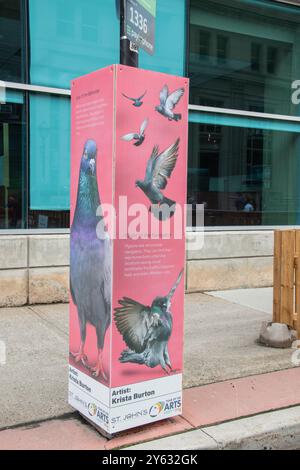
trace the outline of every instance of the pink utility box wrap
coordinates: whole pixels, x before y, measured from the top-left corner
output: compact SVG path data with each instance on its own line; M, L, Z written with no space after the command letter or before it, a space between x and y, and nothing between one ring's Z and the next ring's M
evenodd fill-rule
M187 177L188 79L119 65L113 65L75 80L72 85L71 213L70 320L69 403L101 429L109 434L182 414L182 389L185 262L185 212Z

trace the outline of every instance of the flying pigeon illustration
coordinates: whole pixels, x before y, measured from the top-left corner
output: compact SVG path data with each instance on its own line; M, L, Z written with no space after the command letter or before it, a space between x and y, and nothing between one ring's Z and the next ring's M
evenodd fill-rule
M170 291L166 296L155 298L150 306L146 306L132 299L125 297L119 300L120 307L115 308L114 317L117 328L119 332L122 336L128 348L123 351L119 359L120 363L134 363L144 365L150 368L153 368L160 365L166 373L172 372L172 367L168 350L168 342L171 336L173 327L173 320L171 310L171 304L172 298L183 276L183 269Z
M92 371L95 377L101 376L107 380L103 367L103 351L105 335L110 323L111 299L111 245L102 214L99 215L100 201L96 173L97 149L96 141L89 140L84 145L83 154L81 159L76 208L71 229L71 243L70 284L72 299L77 308L81 339L79 351L75 353L70 353L77 363L81 362L86 368ZM85 352L85 345L87 329L87 324L91 324L96 329L98 355L97 362L94 368L89 366Z
M167 186L168 180L171 176L176 164L178 156L180 139L177 139L175 143L168 148L163 152L159 154L159 147L155 145L150 158L147 163L146 172L144 180L136 180L136 187L139 187L144 193L153 205L156 205L156 208L153 206L149 209L156 215L157 209L162 208L158 212L163 219L173 216L175 211L176 202L164 196L162 192ZM166 216L160 214L164 214L164 207L168 209ZM160 207L166 204L167 206Z
M122 139L129 142L133 140L135 140L134 146L141 146L145 139L145 131L147 127L148 123L148 119L145 119L141 125L139 133L130 133L123 136Z
M170 121L177 121L181 120L182 116L181 114L175 114L173 111L175 107L179 102L185 91L184 88L177 89L177 90L170 94L169 95L169 90L166 84L160 92L160 105L155 107L155 110L164 116Z
M147 92L146 90L144 93L144 94L137 98L133 98L128 96L123 93L122 94L123 96L129 100L133 101L133 106L137 107L141 107L143 105L143 101L142 100L145 96Z

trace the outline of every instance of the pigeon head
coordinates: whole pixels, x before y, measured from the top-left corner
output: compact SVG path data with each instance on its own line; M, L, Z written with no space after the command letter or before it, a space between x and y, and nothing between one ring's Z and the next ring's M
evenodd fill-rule
M135 185L136 187L143 188L144 184L144 182L140 180L136 180Z
M169 299L166 297L156 297L153 302L152 305L151 309L154 310L158 309L161 311L167 311L169 307Z
M155 109L157 112L162 113L163 113L163 108L160 104L159 106L156 106Z
M83 153L81 161L81 171L83 171L86 175L95 177L96 175L96 166L97 150L97 146L95 141L93 140L87 140L84 146Z

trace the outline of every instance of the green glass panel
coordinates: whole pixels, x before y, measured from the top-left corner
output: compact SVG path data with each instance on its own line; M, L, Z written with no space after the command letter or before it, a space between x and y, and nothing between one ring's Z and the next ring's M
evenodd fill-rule
M30 211L61 211L69 209L70 160L70 102L68 98L60 97L53 95L32 94L30 97Z
M139 66L141 68L182 76L185 74L185 53L186 43L185 39L186 33L186 0L161 0L157 0L155 44L155 55L151 56L142 50L140 50L139 59Z
M202 2L191 0L189 74L191 78L191 103L219 107L288 115L299 115L299 105L292 102L292 83L300 78L300 7L266 0L255 1L243 0L207 0Z
M260 225L297 225L300 220L300 194L299 189L300 167L299 163L300 149L300 132L294 128L292 123L275 122L266 120L255 120L250 124L249 119L229 116L213 116L201 114L201 123L198 114L193 114L190 119L189 136L188 202L205 203L205 226Z
M119 62L119 25L114 0L29 0L30 40L30 73L31 83L41 85L66 88L70 88L70 81L75 78L111 64Z
M26 228L26 140L25 106L24 94L21 92L6 90L5 98L5 102L0 104L0 229L17 229Z

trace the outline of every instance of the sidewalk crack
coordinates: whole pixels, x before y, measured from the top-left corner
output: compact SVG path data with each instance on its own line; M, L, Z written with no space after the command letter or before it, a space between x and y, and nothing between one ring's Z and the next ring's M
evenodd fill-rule
M210 438L214 441L218 448L219 449L221 449L220 443L211 435L206 431L202 428L199 429L206 435L206 436Z
M63 336L68 337L68 334L62 329L55 325L51 322L49 321L42 315L40 313L30 306L27 306L27 308L41 320L53 329L62 334Z

